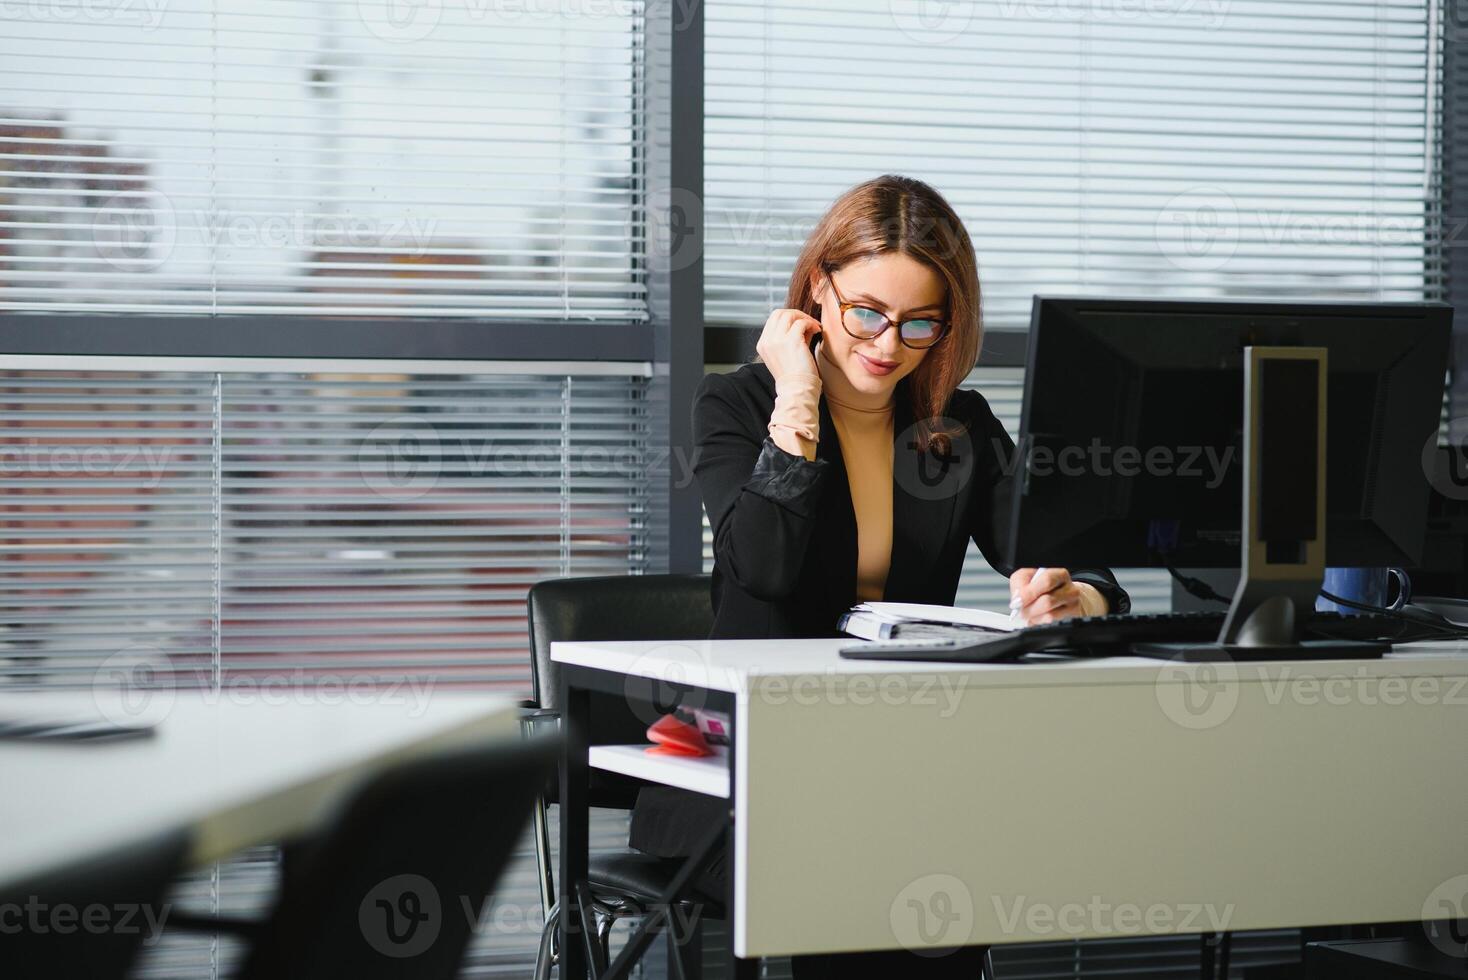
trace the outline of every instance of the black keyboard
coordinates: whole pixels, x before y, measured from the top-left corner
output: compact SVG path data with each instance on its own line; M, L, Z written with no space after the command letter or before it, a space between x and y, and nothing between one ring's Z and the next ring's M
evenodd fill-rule
M911 660L979 663L1010 660L1032 653L1055 652L1078 656L1124 656L1134 643L1195 643L1216 641L1221 631L1225 616L1224 612L1190 612L1161 614L1133 614L1080 617L1005 632L939 624L904 624L894 631L894 640L956 638L957 645L929 650L883 650L880 640L871 644L871 649L843 649L841 656L850 659ZM1391 640L1399 638L1405 624L1397 618L1375 614L1350 615L1317 611L1307 621L1304 639Z

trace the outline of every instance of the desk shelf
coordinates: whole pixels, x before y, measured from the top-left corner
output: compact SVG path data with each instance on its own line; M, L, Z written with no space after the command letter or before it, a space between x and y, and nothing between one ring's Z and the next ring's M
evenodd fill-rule
M683 757L647 754L648 745L605 745L590 747L588 760L591 767L716 797L729 798L729 780L727 748L715 747L715 755L704 757Z

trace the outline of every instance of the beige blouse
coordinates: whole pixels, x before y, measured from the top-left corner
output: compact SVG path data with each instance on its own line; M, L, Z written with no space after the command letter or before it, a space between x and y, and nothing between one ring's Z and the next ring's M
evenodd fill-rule
M858 549L857 572L857 597L861 600L882 600L890 564L893 532L893 410L891 402L882 407L863 407L854 403L861 393L849 392L849 384L835 367L818 356L825 395L844 459L857 526Z

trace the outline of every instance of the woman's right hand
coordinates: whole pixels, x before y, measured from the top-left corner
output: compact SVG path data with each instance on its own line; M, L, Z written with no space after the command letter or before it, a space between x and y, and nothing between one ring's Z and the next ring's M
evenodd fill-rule
M783 377L801 374L818 375L809 341L822 331L820 322L799 310L791 309L776 309L769 315L756 346L756 351L777 382Z

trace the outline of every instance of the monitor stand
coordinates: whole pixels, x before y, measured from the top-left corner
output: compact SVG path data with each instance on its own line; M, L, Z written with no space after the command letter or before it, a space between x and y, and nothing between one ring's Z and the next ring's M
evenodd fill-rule
M1326 430L1327 348L1249 346L1245 348L1243 453L1242 574L1218 640L1211 643L1147 643L1134 646L1136 655L1192 662L1348 659L1378 658L1390 648L1390 643L1336 640L1301 640L1305 623L1315 610L1315 600L1324 578L1326 542Z

